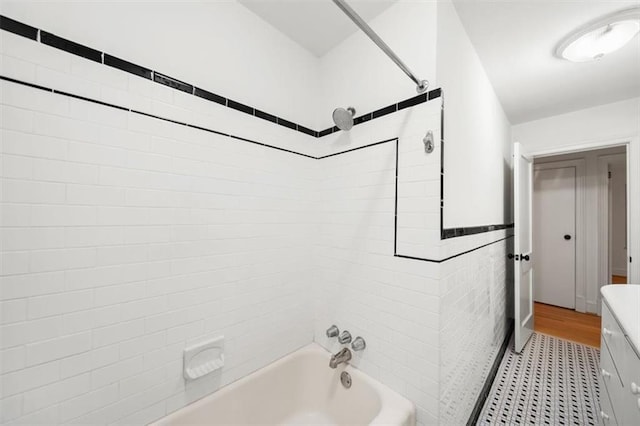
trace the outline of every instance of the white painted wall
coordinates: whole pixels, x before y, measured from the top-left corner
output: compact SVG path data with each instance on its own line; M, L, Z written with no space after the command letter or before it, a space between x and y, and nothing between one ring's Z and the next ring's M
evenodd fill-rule
M370 112L416 95L415 85L362 31L358 31L329 52L320 59L320 79L319 106L317 110L319 127L324 128L333 126L331 115L334 108L352 106L356 109L358 115ZM428 80L431 88L439 87L436 78L436 2L399 1L368 23L419 78Z
M637 138L640 133L640 97L627 100L599 106L516 125L512 128L512 140L519 142L531 152L562 148L581 144L603 142L633 137Z
M444 90L445 113L444 135L445 145L444 183L445 203L444 224L446 228L511 223L510 205L511 157L510 124L496 96L492 86L451 1L438 2L437 15L437 82Z
M317 58L234 0L206 2L168 2L160 1L114 2L101 0L29 2L14 0L3 0L0 4L2 14L88 46L199 86L210 91L315 129L314 99L318 94L319 71Z
M640 250L640 195L640 159L640 97L619 102L603 105L513 126L512 133L513 140L521 143L532 155L547 155L564 151L574 151L588 149L608 144L628 143L629 219L629 229L630 239L628 249L628 256L637 257ZM637 281L640 276L640 262L631 262L629 272L630 279Z

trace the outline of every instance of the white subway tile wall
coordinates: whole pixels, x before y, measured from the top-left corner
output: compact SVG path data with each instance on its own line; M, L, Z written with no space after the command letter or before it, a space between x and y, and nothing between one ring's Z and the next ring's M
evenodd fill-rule
M316 160L7 82L1 82L2 184L0 311L0 420L3 424L146 423L180 407L312 341L313 337L311 290L313 204L309 188L315 184ZM143 105L146 111L215 128L287 148L312 151L311 139L297 132L262 125L255 119L135 77L2 32L2 74L130 107ZM222 375L187 385L182 378L182 349L193 342L224 333L227 364Z
M443 263L441 268L440 295L440 400L439 423L444 424L465 424L468 419L491 367L508 331L508 319L514 315L509 312L510 307L507 301L512 297L512 273L508 268L507 255L512 239L507 239ZM506 231L497 231L484 234L483 238L495 241L505 237Z
M439 264L393 257L396 141L322 160L324 178L321 182L317 205L322 212L317 252L318 272L315 291L316 333L315 339L333 353L339 349L339 342L325 337L325 329L335 323L342 329L348 329L354 337L363 336L368 346L363 352L356 352L352 363L370 375L412 400L417 406L419 423L436 424L438 418L439 312L439 292L438 288Z
M339 346L324 336L325 329L333 323L367 339L367 350L355 354L353 364L410 399L417 405L419 424L465 420L487 373L482 368L464 377L466 388L458 413L450 397L458 386L447 383L473 365L488 365L504 332L504 264L497 257L504 244L497 244L441 264L394 257L396 145L393 141L318 161L135 114L4 82L0 83L2 163L0 322L0 422L14 424L145 424L187 404L313 340L334 352ZM436 259L503 237L503 232L439 241L440 100L416 106L321 139L316 139L15 36L1 32L0 74L237 135L316 157L399 137L398 252ZM224 333L227 363L221 374L185 384L182 374L182 350L188 344ZM428 130L434 130L435 152L425 155L422 140ZM463 346L452 337L470 340Z
M409 398L416 404L418 424L464 424L468 419L507 330L506 287L506 240L442 263L429 262L393 257L393 226L395 171L395 142L391 142L322 160L317 210L321 212L317 253L318 272L315 287L316 341L335 353L340 347L336 340L325 337L325 330L333 323L367 339L367 350L357 354L352 362L372 376ZM398 134L398 254L436 260L446 258L507 237L508 232L504 230L444 240L439 238L440 128L440 101L433 101L369 123L358 133L331 135L328 146L361 146L375 141L374 135L379 134L381 141ZM422 140L429 129L434 132L435 150L426 155Z
M401 141L398 159L398 201L397 205L398 219L396 254L420 258L440 259L440 206L441 128L441 118L442 98L415 109L411 121L417 123L410 126L406 123ZM428 131L432 132L434 144L434 151L426 154L423 140L426 136Z

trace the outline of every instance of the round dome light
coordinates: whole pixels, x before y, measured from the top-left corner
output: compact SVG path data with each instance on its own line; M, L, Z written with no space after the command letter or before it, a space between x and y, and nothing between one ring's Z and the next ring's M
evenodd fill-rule
M582 62L596 60L608 54L621 48L634 38L640 31L640 8L625 10L606 17L583 28L567 37L556 49L556 56L575 62Z

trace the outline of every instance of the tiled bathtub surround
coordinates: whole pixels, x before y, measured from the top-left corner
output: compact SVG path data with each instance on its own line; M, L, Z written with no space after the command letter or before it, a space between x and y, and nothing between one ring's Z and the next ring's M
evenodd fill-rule
M308 187L313 185L315 160L141 115L2 81L2 273L0 295L1 422L5 423L50 424L148 422L260 367L312 340L313 318L308 279L312 266L311 237L313 218ZM127 101L176 119L181 116L209 124L225 121L226 129L243 131L246 136L262 135L284 146L305 147L304 134L288 140L286 128L279 133L255 125L249 118L225 115L227 108L115 71L11 34L3 34L2 75L34 76L71 92L106 99L124 95ZM192 341L225 333L227 362L223 375L185 385L181 373L181 350Z
M315 137L242 113L242 104L233 109L13 34L2 33L2 75L157 116L164 120L2 81L2 262L0 346L1 375L0 412L5 423L144 423L157 418L315 339L330 349L336 348L324 338L324 329L333 322L367 338L368 350L357 355L354 364L416 402L420 424L437 423L456 402L462 408L456 418L462 419L475 400L472 390L482 386L483 376L477 373L461 401L452 401L443 381L465 366L460 350L476 352L479 363L489 362L504 314L497 300L488 313L482 303L467 303L467 316L446 307L455 302L447 294L448 262L422 262L394 257L394 215L396 198L403 214L413 212L413 221L399 220L400 228L422 230L434 243L412 247L439 260L475 249L451 262L492 258L492 267L471 266L455 278L460 297L475 300L488 292L498 298L505 278L498 270L504 230L440 241L438 214L439 143L432 155L425 155L421 140L426 130L433 129L438 142L440 101L419 104L364 122L349 132L330 133L321 145ZM221 375L185 385L181 375L181 350L186 344L225 333L228 363ZM482 325L494 331L490 336L480 333L468 349L449 344L441 335L451 317L460 322L460 335ZM434 183L433 193L414 190L412 182ZM420 221L420 212L434 211L434 220ZM481 321L469 324L472 312L480 312ZM396 192L396 162L402 164ZM242 139L264 143L266 147Z
M459 424L467 421L506 333L508 308L505 304L507 287L506 250L510 240L507 229L440 241L439 236L439 142L432 154L425 154L422 139L428 128L439 134L439 104L428 103L412 109L401 116L390 117L333 137L328 147L361 144L373 135L398 135L398 181L397 202L394 196L396 150L393 141L322 160L316 210L320 211L316 258L318 268L315 285L315 340L331 351L339 350L337 341L325 337L325 329L333 323L367 339L367 350L356 354L352 362L372 376L410 398L417 405L419 424ZM427 262L393 256L395 241L399 252L412 250L419 255L450 260ZM398 202L398 241L394 239L393 213ZM457 385L452 379L464 377ZM423 237L410 240L415 233Z

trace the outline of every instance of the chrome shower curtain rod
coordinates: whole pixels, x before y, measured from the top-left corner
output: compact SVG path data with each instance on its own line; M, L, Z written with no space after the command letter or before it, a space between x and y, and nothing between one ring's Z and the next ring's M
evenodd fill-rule
M428 87L428 81L418 79L407 66L393 51L373 30L346 2L346 0L332 0L358 27L410 78L417 85L416 90L418 93L422 93L426 91Z

